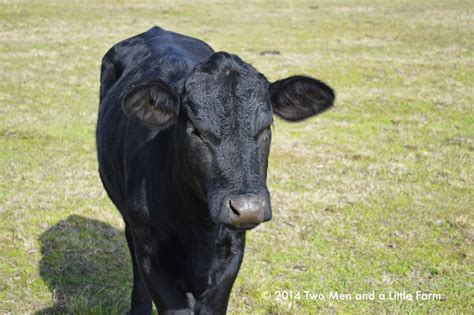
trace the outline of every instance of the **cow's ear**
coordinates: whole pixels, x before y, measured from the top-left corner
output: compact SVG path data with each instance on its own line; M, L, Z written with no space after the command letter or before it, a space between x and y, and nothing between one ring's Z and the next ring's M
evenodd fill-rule
M137 121L149 128L162 130L170 126L176 122L179 112L179 96L175 91L163 82L154 81L151 82L135 86L127 93L122 104L125 114L132 119Z
M332 88L320 81L306 76L293 76L285 79L279 80L270 84L270 91L272 104L274 113L286 120L291 121L300 121L320 113L324 111L332 106L335 98L335 94Z

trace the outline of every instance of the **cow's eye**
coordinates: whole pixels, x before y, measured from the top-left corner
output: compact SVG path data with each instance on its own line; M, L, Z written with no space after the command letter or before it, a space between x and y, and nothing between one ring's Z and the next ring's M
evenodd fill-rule
M186 130L187 134L195 137L202 141L204 141L204 140L200 132L190 123L187 124L187 128Z
M193 128L191 132L193 135L202 139L202 135L201 134L197 129Z
M186 131L187 135L193 138L202 142L208 146L211 147L220 145L221 141L218 137L216 137L213 133L205 131L202 132L193 126L191 122L187 123Z

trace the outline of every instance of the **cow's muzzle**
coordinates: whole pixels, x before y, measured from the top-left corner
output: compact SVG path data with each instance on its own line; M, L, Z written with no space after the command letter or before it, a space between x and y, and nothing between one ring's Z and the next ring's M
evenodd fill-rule
M245 229L254 227L260 223L271 219L271 208L270 201L267 194L262 194L246 193L248 194L232 195L225 199L225 208L229 215L229 224L237 228L243 228Z

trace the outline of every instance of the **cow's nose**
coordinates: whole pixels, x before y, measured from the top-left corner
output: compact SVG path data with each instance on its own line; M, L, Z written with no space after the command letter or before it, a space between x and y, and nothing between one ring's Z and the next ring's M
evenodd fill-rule
M229 201L229 224L236 226L241 226L257 224L270 219L271 218L266 218L271 210L269 203L267 199L264 195L254 194L244 194L240 195L236 195L230 196Z

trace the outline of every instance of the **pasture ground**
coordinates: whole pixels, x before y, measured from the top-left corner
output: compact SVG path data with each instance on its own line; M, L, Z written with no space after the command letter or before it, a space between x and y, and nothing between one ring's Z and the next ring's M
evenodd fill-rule
M393 313L474 313L473 209L474 201L474 71L474 13L471 1L376 1L329 1L281 3L257 3L143 4L123 2L5 2L0 3L0 220L0 312L16 314L27 313L114 314L128 311L131 286L131 266L121 218L107 198L98 178L94 139L101 58L112 44L156 25L208 41L215 49L236 53L273 80L294 74L309 74L325 81L338 91L335 109L299 125L275 121L269 176L274 219L249 233L244 263L232 293L229 311L234 314ZM417 300L389 299L389 294L418 292L440 294L441 300ZM376 301L355 301L356 294L375 292ZM334 292L352 295L352 301L329 298ZM304 290L324 297L313 300L304 296ZM377 299L378 294L387 294L387 301ZM263 299L265 290L271 293L270 300ZM286 291L278 301L276 291ZM293 299L284 299L292 291Z

